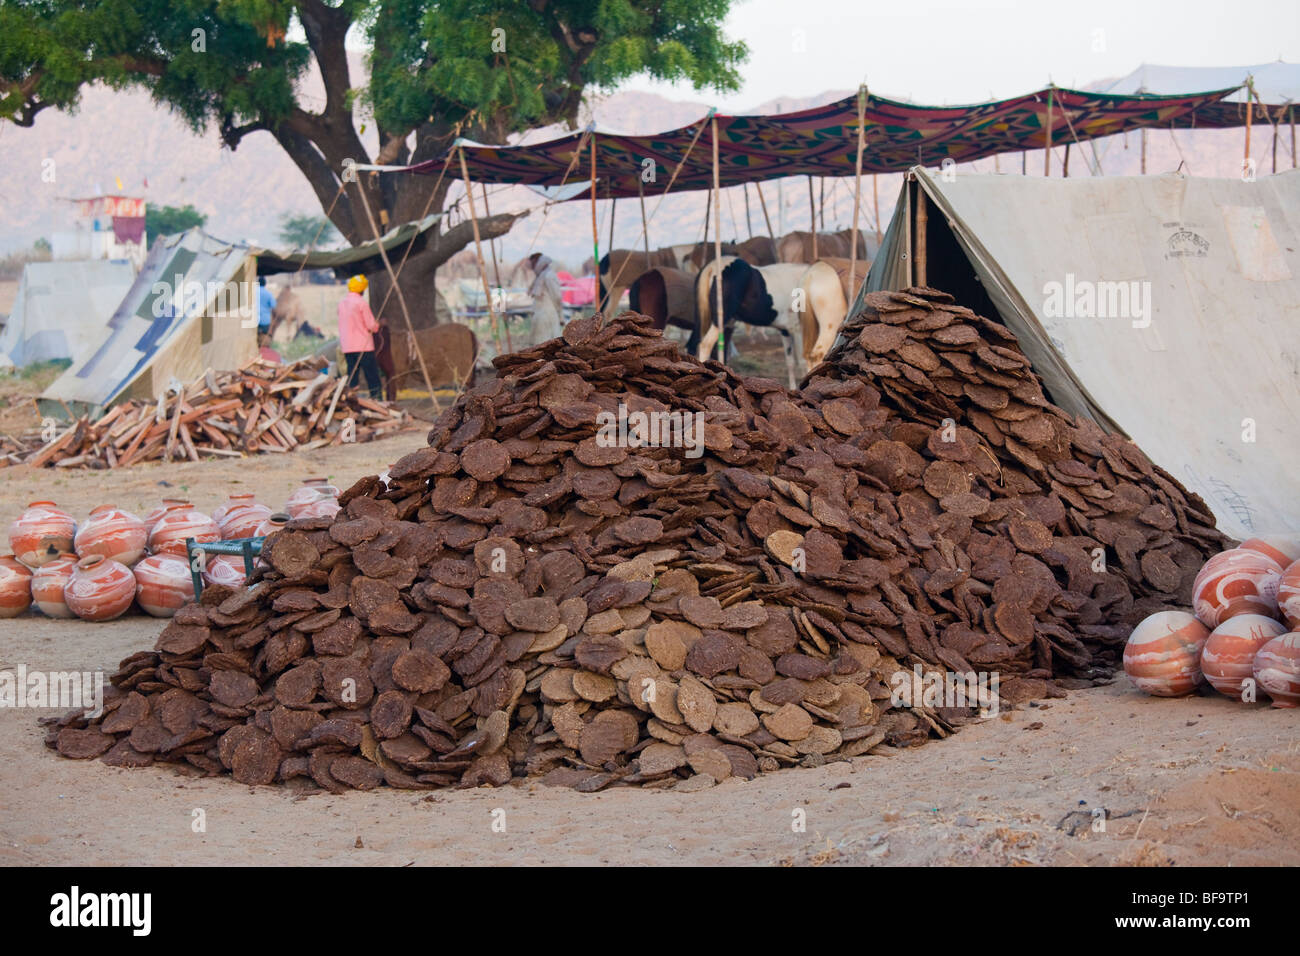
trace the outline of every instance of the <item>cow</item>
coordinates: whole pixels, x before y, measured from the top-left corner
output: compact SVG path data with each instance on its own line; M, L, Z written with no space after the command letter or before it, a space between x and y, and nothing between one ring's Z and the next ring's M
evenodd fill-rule
M814 256L812 233L807 231L795 231L780 238L777 242L777 259L781 262L799 262L810 264L816 259L840 257L848 258L852 250L851 242L852 230L848 229L833 233L821 232L817 234L816 256ZM858 236L859 260L864 259L867 254L866 240L860 230Z
M755 266L762 266L774 264L778 262L776 244L769 236L754 236L749 239L735 245L736 250L735 255Z
M670 325L691 332L695 331L694 278L682 270L665 267L656 267L640 275L629 288L630 307L634 311L650 316L654 321L655 328L662 330Z
M612 313L617 309L623 293L638 276L650 269L657 267L679 268L677 253L671 248L661 248L648 254L641 250L617 249L606 254L599 260L598 303L606 313Z
M822 362L833 345L847 312L848 299L847 288L847 274L842 278L831 263L820 260L807 267L800 279L798 287L801 294L794 297L791 307L801 329L804 359L810 368Z
M789 387L794 388L800 375L799 366L803 358L802 329L791 308L795 291L806 268L799 264L780 263L756 268L738 257L725 257L707 265L696 278L696 331L687 347L701 360L707 359L722 332L726 345L723 357L730 357L734 327L737 322L775 329L782 337ZM722 284L723 321L720 328L714 316L717 292L716 283L720 273Z
M473 331L467 326L455 323L443 323L433 326L417 329L413 335L404 329L385 327L389 337L392 371L386 372L387 382L386 397L390 400L396 399L398 391L402 387L424 389L425 383L419 360L414 351L418 346L433 387L448 386L459 388L472 386L478 352L478 343Z

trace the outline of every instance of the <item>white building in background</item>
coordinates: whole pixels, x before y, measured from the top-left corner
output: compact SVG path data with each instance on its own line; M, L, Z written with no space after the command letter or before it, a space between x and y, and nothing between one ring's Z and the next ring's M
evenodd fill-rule
M52 257L56 260L128 260L138 272L147 254L145 226L146 201L142 198L113 195L68 200L77 206L72 229L55 232L52 237Z

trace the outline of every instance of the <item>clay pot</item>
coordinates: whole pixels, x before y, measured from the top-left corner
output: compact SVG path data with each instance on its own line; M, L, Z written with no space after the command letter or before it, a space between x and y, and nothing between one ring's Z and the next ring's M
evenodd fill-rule
M14 557L30 568L38 567L72 551L76 528L73 518L50 501L31 502L27 508L10 526L9 537Z
M1209 559L1195 578L1193 586L1193 608L1198 619L1207 627L1214 628L1234 616L1241 614L1259 614L1272 617L1278 612L1277 595L1282 565L1260 552L1237 548L1222 552Z
M1232 617L1211 633L1201 652L1201 670L1208 682L1220 693L1241 700L1243 691L1243 681L1252 676L1252 665L1258 649L1275 637L1286 632L1286 627L1273 619L1262 615L1245 614Z
M233 540L255 536L258 527L271 513L271 509L267 506L251 499L237 504L227 511L218 524L222 540ZM251 495L247 498L252 499Z
M284 512L278 512L270 515L258 526L254 536L259 537L268 535L283 529L291 517Z
M119 562L95 554L79 559L64 592L65 604L82 620L99 622L111 620L120 616L129 608L135 596L136 580L131 570Z
M1190 693L1204 679L1199 666L1202 649L1210 633L1192 614L1180 611L1162 611L1146 617L1132 632L1123 652L1124 670L1140 689L1155 696L1174 697Z
M1300 559L1287 566L1280 578L1277 597L1279 611L1281 616L1292 630L1300 630Z
M1277 534L1279 535L1262 535L1246 540L1240 545L1238 549L1256 551L1272 559L1284 568L1300 559L1300 535Z
M180 505L188 505L192 504L186 499L172 498L162 498L162 504L149 511L142 519L145 525L147 531L151 532L154 525L161 516L170 508Z
M244 561L242 556L223 555L213 555L206 558L202 573L202 577L206 585L224 585L236 588L244 588L247 583L247 576L244 567Z
M1272 639L1259 649L1255 657L1253 673L1259 687L1272 698L1274 708L1291 708L1300 706L1300 633L1291 632Z
M81 557L97 554L130 566L145 556L148 542L148 529L142 519L113 505L101 505L92 510L87 520L78 530L75 537L76 554Z
M156 617L172 617L181 606L195 599L194 586L189 567L183 559L169 554L159 554L144 558L134 566L133 571L136 583L136 598L146 613Z
M286 513L278 512L271 515L256 529L255 537L264 537L282 530L290 519ZM266 566L267 562L259 556L255 561L255 566Z
M303 506L294 517L303 519L308 518L333 517L340 511L340 506L336 497L323 497L315 501Z
M303 508L324 498L337 498L340 493L338 488L329 484L327 478L306 478L301 486L287 500L284 511L292 518L298 518Z
M0 556L0 618L8 618L18 616L28 609L32 600L31 584L33 575L32 570L11 555Z
M77 554L67 554L36 569L32 574L31 587L32 600L38 609L48 617L68 619L76 616L67 605L65 599L65 591L78 561Z
M171 554L182 558L186 557L186 539L193 537L198 544L220 541L220 531L210 517L192 506L177 504L166 510L152 527L148 542L150 552L154 554Z

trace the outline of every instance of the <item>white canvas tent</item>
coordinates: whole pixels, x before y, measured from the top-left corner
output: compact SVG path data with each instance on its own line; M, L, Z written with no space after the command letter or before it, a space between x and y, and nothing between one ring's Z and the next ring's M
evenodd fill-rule
M0 336L0 351L14 366L21 367L35 362L61 359L82 360L102 341L106 324L135 278L134 268L126 260L28 262L21 276L12 310Z
M1244 104L1251 95L1244 85L1251 78L1260 103L1269 104L1295 103L1300 97L1300 65L1279 61L1251 66L1221 67L1183 67L1149 64L1143 64L1131 73L1105 86L1103 93L1128 95L1147 93L1166 95L1189 94L1241 85L1240 89L1224 98L1224 102Z
M240 368L257 356L256 325L256 259L247 246L219 241L194 228L184 233L160 237L154 243L138 276L101 330L101 342L83 361L75 362L37 400L44 414L65 418L69 409L75 414L97 414L115 400L128 398L155 399L175 382L191 382L209 368L220 371Z
M899 289L920 278L988 316L997 315L1017 336L1056 404L1130 436L1157 463L1207 500L1224 532L1238 538L1271 531L1300 532L1300 440L1300 172L1290 171L1251 182L1164 176L1063 179L961 174L948 181L919 167L912 172L864 289ZM916 241L916 208L926 203L924 249Z

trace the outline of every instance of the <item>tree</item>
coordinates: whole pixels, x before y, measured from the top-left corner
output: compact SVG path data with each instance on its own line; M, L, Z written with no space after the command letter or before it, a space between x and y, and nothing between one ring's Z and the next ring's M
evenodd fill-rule
M146 226L147 244L151 246L155 238L160 235L178 233L194 227L202 227L205 223L208 217L194 208L190 203L183 207L150 205L146 207Z
M347 173L352 163L409 164L444 156L457 136L503 143L510 133L549 123L575 125L586 88L609 89L635 74L690 82L697 88L736 89L745 45L725 39L720 25L732 0L221 0L0 0L0 115L28 127L43 108L74 108L81 86L97 80L119 87L142 86L198 129L213 127L232 151L250 135L272 135L305 176L330 219L348 243L357 244L392 226L443 208L456 168L431 192L436 177ZM410 304L428 303L416 324L432 323L432 279L436 267L473 240L469 221L432 234L423 251L410 257L401 276ZM353 29L368 41L369 84L363 86L350 70L344 40ZM499 213L478 223L485 240L505 234L518 217ZM323 101L298 94L311 66L325 88ZM357 126L373 123L380 147L373 156L365 149ZM385 275L371 277L380 302L388 286Z
M306 249L313 246L318 248L333 242L337 236L337 232L329 220L322 216L285 214L282 218L279 237L282 242L295 248Z
M42 254L49 255L52 250L52 246L49 240L44 237L39 237L33 244L33 250Z

